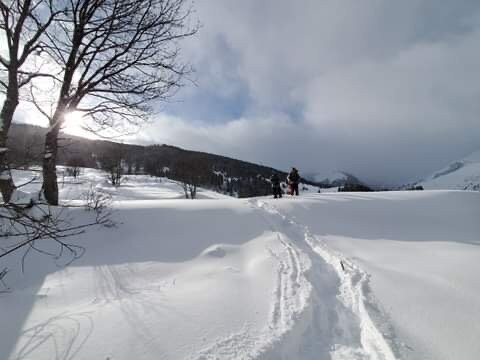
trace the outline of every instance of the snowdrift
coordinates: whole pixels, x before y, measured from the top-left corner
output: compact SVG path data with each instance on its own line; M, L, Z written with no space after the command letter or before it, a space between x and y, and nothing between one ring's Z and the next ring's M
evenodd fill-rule
M115 228L95 228L70 240L88 249L84 256L67 268L37 253L29 254L24 275L19 268L19 256L0 260L0 266L11 269L6 282L11 291L0 293L0 359L138 359L142 360L161 359L379 359L475 359L480 353L478 341L480 311L479 274L480 242L480 193L452 191L308 194L300 197L276 200L268 198L184 200L179 186L167 181L148 183L146 178L131 179L128 186L111 189L91 172L79 184L65 183L63 197L77 198L81 187L88 187L88 179L111 192L116 200L113 205ZM70 209L68 216L74 221L80 222L90 215L82 209Z

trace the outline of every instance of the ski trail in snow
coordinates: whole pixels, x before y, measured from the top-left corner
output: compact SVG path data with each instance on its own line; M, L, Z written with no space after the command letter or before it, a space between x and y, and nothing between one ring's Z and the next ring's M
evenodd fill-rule
M346 307L352 310L352 313L358 316L360 331L360 341L363 348L371 360L386 360L395 359L395 356L389 344L381 332L376 326L370 314L367 310L367 305L372 305L373 300L369 298L369 275L362 270L348 259L343 258L330 250L324 245L319 237L313 236L307 231L305 235L306 240L315 252L334 268L341 280L340 291L340 299Z
M289 324L274 322L273 326L280 330L273 330L273 335L279 344L263 354L262 358L271 359L291 359L295 358L310 359L351 359L394 360L395 356L388 343L376 326L367 310L367 306L375 303L369 298L368 275L353 263L332 251L325 245L321 238L312 234L308 227L298 222L294 218L283 214L274 206L264 201L258 200L249 202L271 216L267 223L279 234L279 240L283 241L274 219L291 238L299 242L291 245L283 242L290 255L289 260L298 262L300 250L307 258L308 266L304 266L311 288L305 302L299 305L302 309L303 314L297 313L297 324ZM294 303L297 298L294 291L288 294L284 290L276 296L282 304L279 311L283 311ZM289 284L298 283L298 272L291 271ZM280 262L280 271L285 266Z
M385 338L375 325L366 307L374 304L368 297L368 275L348 260L335 253L326 247L321 238L312 234L307 227L292 217L282 214L277 208L265 201L257 200L248 200L249 205L258 210L268 227L276 236L280 247L268 250L277 262L277 274L271 301L271 310L266 327L261 331L252 330L252 325L246 323L240 331L218 339L211 345L190 358L203 360L212 359L315 360L394 360L395 356ZM342 270L341 261L346 269Z
M278 336L282 336L288 329L292 327L292 320L294 320L297 313L300 313L303 308L311 290L310 287L303 274L310 266L307 258L299 259L302 255L292 246L283 239L281 234L277 232L277 239L283 246L283 251L280 255L271 251L272 255L278 260L279 264L277 283L277 288L275 292L274 301L270 318L269 327Z
M280 245L280 249L269 249L270 254L278 261L276 285L275 283L273 292L271 309L268 322L264 329L259 332L252 331L250 324L245 324L243 329L239 332L217 340L213 345L203 350L193 358L198 360L215 359L280 359L284 357L271 357L267 355L274 350L286 334L293 329L304 312L311 294L311 285L306 278L305 274L311 265L308 257L290 244L283 234L275 230L275 225L270 223L266 220L272 232L276 233L277 239ZM259 214L263 216L263 210Z

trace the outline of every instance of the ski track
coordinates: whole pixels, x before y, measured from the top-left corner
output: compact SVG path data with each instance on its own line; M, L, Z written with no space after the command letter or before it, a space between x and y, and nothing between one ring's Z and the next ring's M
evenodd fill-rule
M192 358L197 360L216 359L283 359L284 355L280 356L276 355L272 357L270 353L276 349L284 336L295 326L305 307L311 291L311 286L304 275L310 266L309 259L288 242L280 232L264 217L273 232L275 232L282 249L278 250L268 249L271 254L278 262L277 277L272 299L272 305L267 326L259 332L252 330L250 324L245 324L241 331L218 340L210 347L201 351L198 355ZM264 216L262 209L260 214Z
M268 324L262 331L251 331L248 324L238 333L216 341L213 345L199 353L195 359L261 359L266 360L283 359L379 360L393 360L397 358L394 344L386 340L394 338L392 329L379 330L372 318L377 319L377 323L385 321L385 317L370 292L368 275L359 268L354 263L329 249L319 236L312 234L307 226L300 223L294 218L281 213L275 206L264 200L248 200L249 205L258 210L272 232L276 233L282 250L269 251L278 262L277 279L272 298L272 306Z

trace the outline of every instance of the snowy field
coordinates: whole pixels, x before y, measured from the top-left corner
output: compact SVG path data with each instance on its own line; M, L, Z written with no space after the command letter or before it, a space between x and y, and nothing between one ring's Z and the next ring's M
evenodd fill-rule
M113 195L113 217L117 224L114 228L96 227L70 241L87 249L84 256L67 268L59 267L52 259L33 253L27 258L25 274L20 273L19 258L0 259L0 268L10 267L6 282L11 290L0 293L0 359L70 360L91 359L111 360L204 359L278 359L387 360L394 359L471 360L480 358L480 223L480 192L460 191L430 191L371 193L308 193L296 198L276 200L269 198L233 199L205 190L199 192L200 200L185 200L181 185L166 179L158 180L144 176L130 176L120 188L114 188L105 183L105 174L88 169L77 181L66 177L60 184L62 201L78 200L91 185ZM67 215L80 223L89 214L82 209L71 209ZM29 173L15 173L17 184L27 180ZM30 183L22 191L38 191L38 183Z
M110 185L107 181L107 175L104 171L93 169L82 169L81 174L75 178L66 175L65 167L58 166L57 174L60 199L66 202L73 200L82 200L85 194L91 188L111 195L116 201L127 200L146 200L183 199L185 196L182 184L165 178L152 177L147 175L123 175L120 188ZM13 173L17 186L24 184L28 184L19 188L24 192L33 192L38 191L42 183L40 168L35 171L26 171L14 170ZM211 199L230 198L230 197L211 191L199 188L197 194L197 199Z

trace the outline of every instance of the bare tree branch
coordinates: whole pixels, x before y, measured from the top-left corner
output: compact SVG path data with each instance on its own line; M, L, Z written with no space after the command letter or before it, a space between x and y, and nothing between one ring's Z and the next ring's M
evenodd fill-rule
M63 256L66 250L71 257L62 265L67 265L82 256L85 250L82 246L67 242L66 239L83 233L88 228L96 225L109 226L115 226L110 217L111 213L108 208L109 198L97 193L90 193L86 199L86 207L82 205L82 208L95 210L89 221L78 224L72 224L66 215L65 210L76 206L51 207L46 204L39 202L30 201L23 204L18 203L0 204L0 226L3 230L0 234L0 238L10 239L10 244L3 246L0 250L0 259L22 249L26 249L22 257L22 271L25 260L29 253L33 251L52 257L57 260ZM51 240L57 247L55 252L39 247L39 241Z
M42 47L63 71L54 114L49 118L50 128L45 142L44 171L44 194L50 204L58 204L58 189L55 171L58 134L67 113L83 109L89 124L84 126L100 135L131 132L131 128L137 127L148 119L151 102L155 100L163 100L171 96L183 85L182 78L192 70L180 60L178 45L179 41L194 34L199 26L188 27L187 23L191 10L187 0L70 0L66 5L67 9L59 21L55 21L47 31L47 40Z

